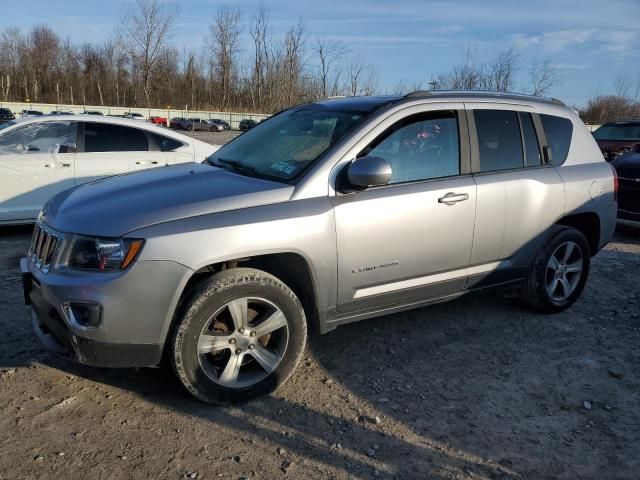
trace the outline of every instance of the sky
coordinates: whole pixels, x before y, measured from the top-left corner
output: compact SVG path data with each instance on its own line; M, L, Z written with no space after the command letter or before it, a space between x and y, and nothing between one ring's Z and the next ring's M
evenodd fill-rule
M394 85L403 80L410 86L421 81L426 85L433 75L450 70L452 66L463 62L469 49L478 62L490 61L499 52L514 46L520 64L516 90L525 91L528 83L528 70L533 59L549 59L561 78L561 83L546 94L581 108L594 93L613 94L616 75L629 75L634 82L640 80L640 0L461 0L457 1L399 0L272 0L264 2L270 13L271 35L278 39L301 17L305 23L311 45L316 37L340 43L353 55L358 55L377 71L379 93L390 92ZM14 24L24 31L39 23L47 23L59 34L77 44L88 41L99 42L114 34L124 8L133 0L28 0L21 2L0 0L8 5L0 19L0 29ZM244 29L242 55L249 56L251 52L248 24L251 12L259 4L258 0L181 0L172 42L181 51L202 49L209 25L218 7L222 5L236 6L241 10ZM314 59L310 54L308 59L313 65Z

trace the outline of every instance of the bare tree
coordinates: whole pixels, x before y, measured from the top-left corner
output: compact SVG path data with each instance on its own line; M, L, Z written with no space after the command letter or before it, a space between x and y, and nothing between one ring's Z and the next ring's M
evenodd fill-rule
M306 38L304 21L300 18L297 24L289 29L285 37L284 44L284 74L286 97L286 105L293 105L297 100L299 92L299 82L302 75L303 65L303 49Z
M269 61L269 53L267 44L268 26L268 12L264 4L261 2L256 11L253 13L249 30L254 46L254 57L252 77L251 83L252 87L252 103L255 109L257 105L263 105L264 85L266 80Z
M147 106L151 106L151 92L153 71L170 36L177 16L177 10L164 2L157 0L136 0L135 4L124 11L121 22L121 37L122 41L140 73L142 84Z
M339 73L334 76L338 78L330 79L335 64L346 54L346 48L341 44L333 42L329 42L324 39L316 39L314 51L317 55L319 64L320 86L321 89L320 94L324 99L329 95L330 89L334 95L336 87L339 82Z
M210 27L210 36L208 40L208 45L214 59L218 80L220 82L222 94L222 104L225 109L228 105L231 97L232 81L236 59L239 49L239 43L241 30L239 24L241 16L240 11L236 8L224 6L219 9L216 17Z
M514 90L514 77L517 70L518 56L512 47L507 50L499 53L494 61L488 65L483 79L481 82L483 89L501 92L506 92Z
M559 84L561 80L559 75L552 65L550 59L546 59L542 60L534 59L531 63L529 71L530 80L529 81L529 94L536 96L540 96L545 94L553 87Z

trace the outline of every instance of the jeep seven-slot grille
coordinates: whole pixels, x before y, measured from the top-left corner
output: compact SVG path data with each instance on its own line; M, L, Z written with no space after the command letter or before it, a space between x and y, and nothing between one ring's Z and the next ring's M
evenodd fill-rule
M37 223L34 230L31 243L28 254L29 257L34 263L37 268L42 270L46 273L49 269L51 264L54 259L57 248L59 244L59 237L41 224Z

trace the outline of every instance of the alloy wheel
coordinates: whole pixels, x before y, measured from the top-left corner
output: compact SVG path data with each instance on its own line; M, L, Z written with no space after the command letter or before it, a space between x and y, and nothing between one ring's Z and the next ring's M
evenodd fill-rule
M567 300L573 293L576 289L582 275L584 264L584 260L583 253L578 244L572 241L567 241L558 246L552 254L547 264L546 275L546 286L547 292L551 299L556 302L562 302Z

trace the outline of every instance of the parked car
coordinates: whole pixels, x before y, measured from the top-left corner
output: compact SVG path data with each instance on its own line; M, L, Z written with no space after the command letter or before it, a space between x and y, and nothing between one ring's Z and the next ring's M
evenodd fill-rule
M208 121L211 126L211 130L214 131L220 131L229 130L231 125L227 122L223 120L219 119L210 119Z
M28 255L20 261L27 301L32 305L35 332L48 348L83 363L111 367L155 366L166 357L189 392L205 402L246 400L272 391L290 377L302 357L309 328L324 334L343 324L448 300L472 291L503 285L518 286L527 305L548 314L569 308L583 291L592 258L611 238L616 224L615 175L577 114L559 101L507 94L415 92L403 97L361 97L328 100L291 108L272 117L223 146L200 165L181 165L110 178L69 190L50 199L41 211Z
M123 117L126 118L136 120L146 121L145 117L141 114L134 112L127 112L123 114Z
M640 119L636 120L629 120L606 123L601 126L592 133L597 142L604 156L607 161L612 161L618 156L633 150L636 146L640 145Z
M21 113L21 118L34 117L43 115L43 113L42 111L32 110L22 110Z
M86 115L105 116L104 115L101 111L91 110L86 110L83 113ZM124 115L123 116L124 118Z
M242 119L239 123L239 130L244 131L248 130L258 125L258 121L251 119Z
M6 108L0 108L0 124L10 121L15 119L15 116L10 109Z
M169 123L169 127L175 129L180 129L183 121L186 120L184 117L172 117Z
M168 126L168 122L166 117L154 116L149 117L149 122L154 124L157 125L165 127Z
M197 161L202 161L217 147L147 123L110 117L97 117L85 115L61 115L30 118L3 124L8 126L0 130L0 176L2 183L0 190L0 224L12 224L33 222L42 206L49 197L68 188L107 176L158 166Z
M186 119L180 122L180 127L185 130L194 131L211 131L211 126L206 120L198 118L189 118L191 119Z
M634 150L613 159L611 163L617 172L619 180L618 201L618 223L628 226L640 227L640 145L635 145Z
M72 115L75 113L70 110L66 109L63 109L59 110L55 110L50 112L50 115Z

